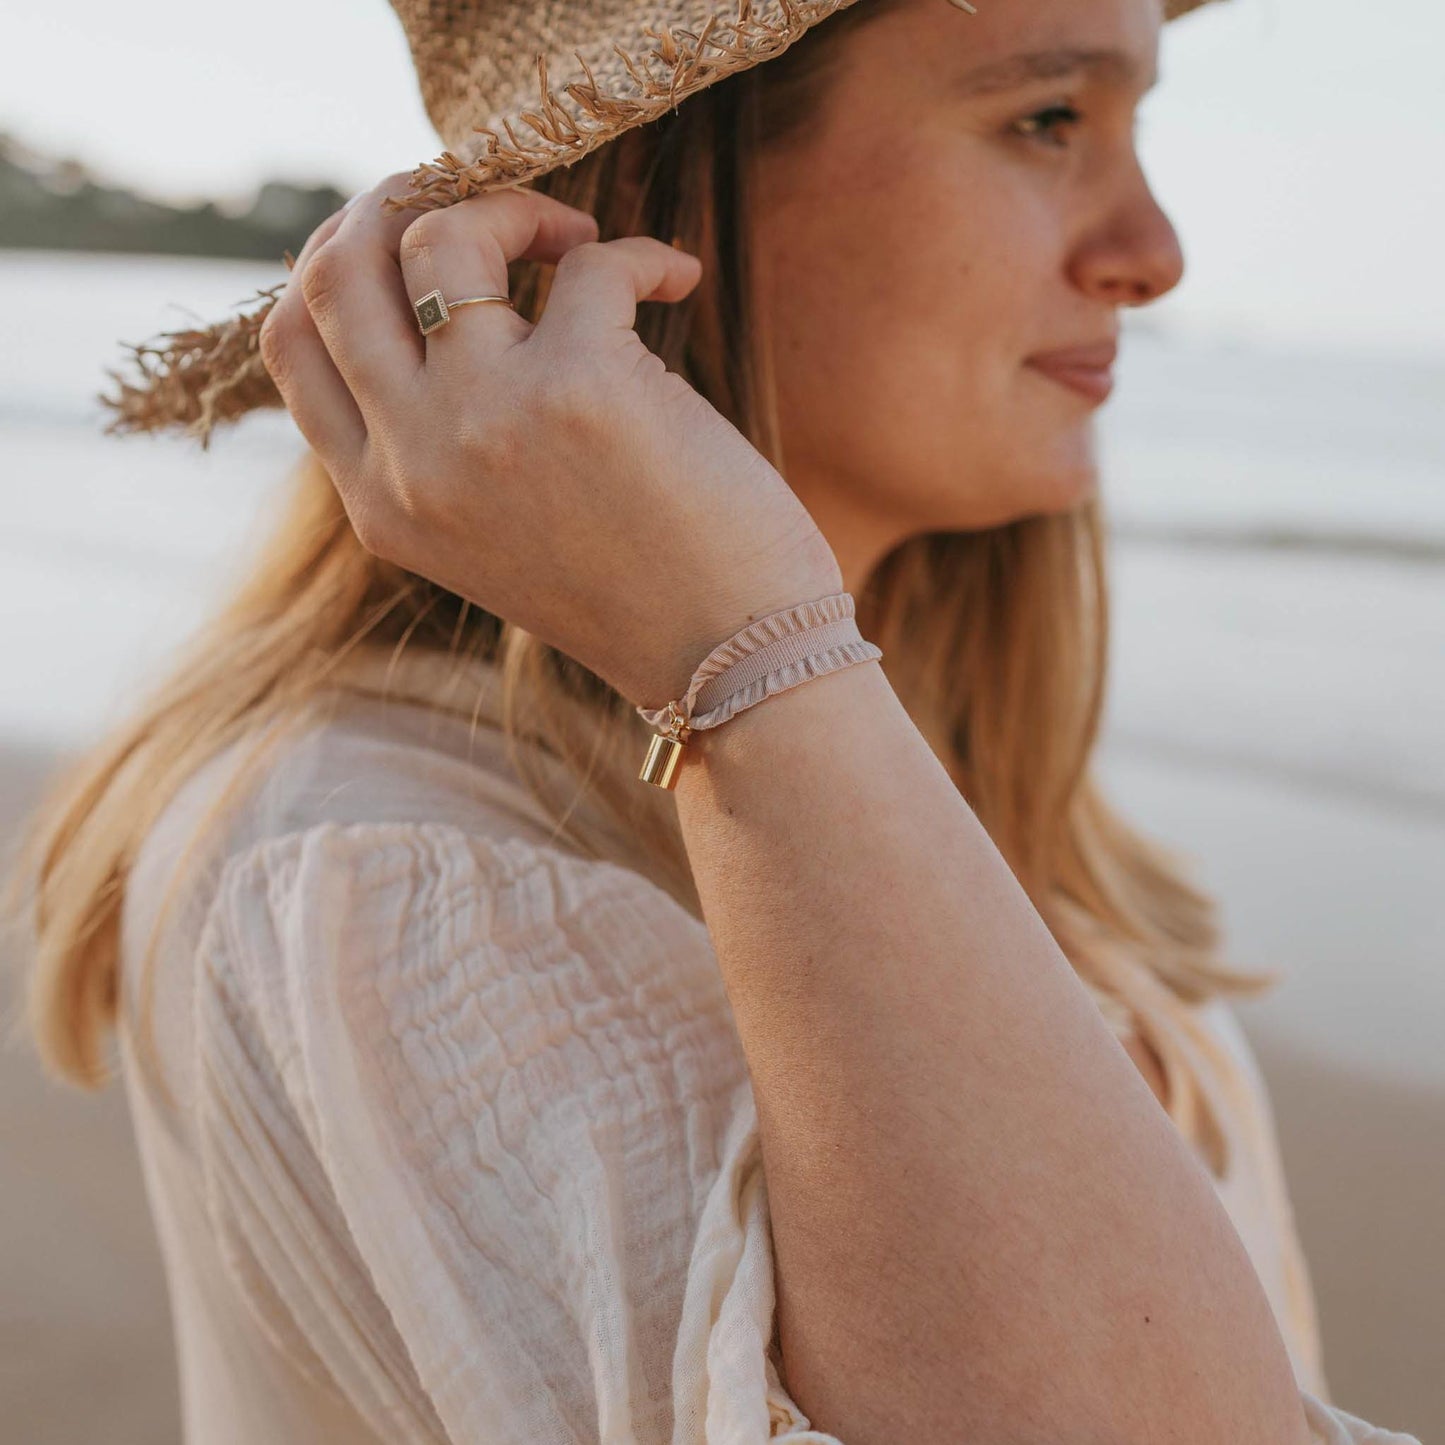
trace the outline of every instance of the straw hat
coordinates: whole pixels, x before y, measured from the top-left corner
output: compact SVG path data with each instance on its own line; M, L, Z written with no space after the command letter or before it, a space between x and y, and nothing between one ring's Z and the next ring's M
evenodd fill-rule
M698 90L774 57L833 13L863 0L550 0L391 0L409 43L425 108L447 150L411 173L409 190L388 202L395 208L433 210L483 192L523 183L581 157L627 129L656 119ZM125 343L142 375L133 383L111 370L120 393L97 398L116 413L104 429L109 434L179 428L208 446L212 427L258 408L284 405L259 355L259 328L285 283L256 293L263 305L207 327L160 334L163 345ZM1166 21L1197 8L1208 0L1164 0ZM950 0L963 11L977 13L970 0Z

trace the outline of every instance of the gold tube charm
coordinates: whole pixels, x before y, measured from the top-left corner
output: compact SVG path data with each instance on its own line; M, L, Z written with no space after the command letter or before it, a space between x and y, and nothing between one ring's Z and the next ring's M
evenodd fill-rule
M675 787L677 771L690 730L674 702L667 705L669 716L667 733L655 733L651 739L639 778L644 781L669 790Z

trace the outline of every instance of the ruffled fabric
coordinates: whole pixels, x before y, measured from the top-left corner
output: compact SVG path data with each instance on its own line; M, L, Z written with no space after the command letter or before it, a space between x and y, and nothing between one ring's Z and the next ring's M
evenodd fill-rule
M882 649L862 638L855 621L855 603L851 594L843 592L780 610L755 621L713 649L697 668L677 709L691 731L716 727L739 712L775 694L855 663L882 659ZM672 718L668 704L656 709L637 707L638 713L651 725L666 732Z

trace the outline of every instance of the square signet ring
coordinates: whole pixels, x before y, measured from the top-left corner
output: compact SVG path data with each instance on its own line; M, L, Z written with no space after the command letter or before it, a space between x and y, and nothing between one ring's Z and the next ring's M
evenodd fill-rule
M511 308L512 304L509 297L502 295L492 295L462 298L448 302L438 288L412 303L421 333L425 336L447 324L453 310L466 305L487 302L498 302Z

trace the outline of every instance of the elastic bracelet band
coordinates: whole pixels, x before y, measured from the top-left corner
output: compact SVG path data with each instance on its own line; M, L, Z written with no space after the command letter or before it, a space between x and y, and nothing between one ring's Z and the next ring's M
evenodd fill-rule
M714 648L697 668L683 696L656 709L637 707L636 712L660 733L653 735L639 776L641 780L672 789L685 742L691 732L715 727L768 697L856 663L881 659L882 650L862 637L856 624L854 598L845 591L775 612L757 620Z

